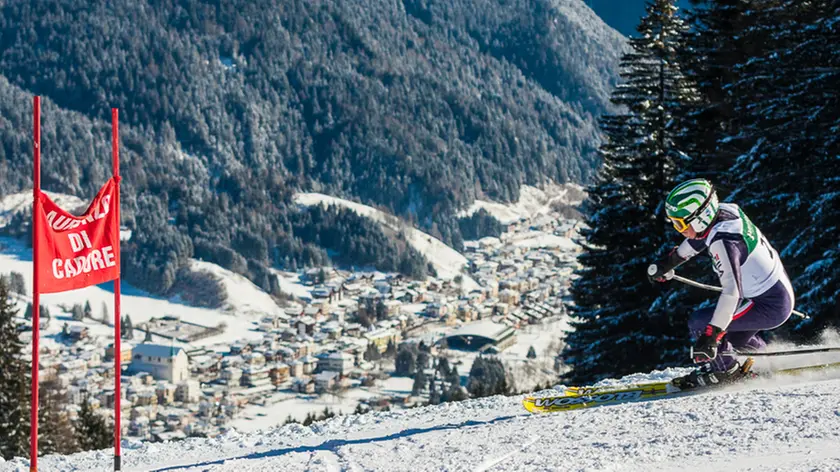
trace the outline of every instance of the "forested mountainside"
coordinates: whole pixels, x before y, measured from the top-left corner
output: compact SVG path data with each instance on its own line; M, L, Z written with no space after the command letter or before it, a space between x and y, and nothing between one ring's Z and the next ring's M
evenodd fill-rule
M0 193L17 192L31 185L31 94L44 95L44 189L90 197L109 174L109 108L121 108L124 210L136 235L123 258L141 287L164 292L182 261L195 254L228 267L246 268L254 280L264 285L265 268L285 264L311 264L327 260L326 252L296 234L299 216L290 198L295 190L315 190L382 206L458 247L462 237L453 213L479 197L514 201L521 183L587 181L597 169L598 116L612 109L608 96L615 83L622 39L579 0L383 0L210 2L201 0L88 2L52 0L42 2L8 1L0 5L0 121ZM395 265L418 267L410 250L395 249Z

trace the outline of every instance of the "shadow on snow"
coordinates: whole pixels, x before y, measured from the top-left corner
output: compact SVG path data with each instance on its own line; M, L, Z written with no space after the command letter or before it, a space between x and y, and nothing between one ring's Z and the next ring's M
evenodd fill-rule
M320 451L333 451L343 446L350 445L383 442L431 432L486 425L507 421L525 415L511 415L484 421L468 420L461 423L439 425L426 428L411 428L380 437L353 439L332 439L315 446L302 446L283 448L268 451L198 463L176 465L152 470L152 472L166 472L198 467L205 467L224 464L228 461L262 459L281 456L292 453L304 453Z

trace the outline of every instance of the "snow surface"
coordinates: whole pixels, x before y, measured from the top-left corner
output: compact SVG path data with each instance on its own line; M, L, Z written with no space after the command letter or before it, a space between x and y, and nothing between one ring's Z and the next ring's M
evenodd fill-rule
M31 211L33 200L33 194L31 190L26 192L21 192L5 196L0 201L0 227L6 226L9 222L10 218L17 213L24 211ZM46 191L41 191L48 196L59 206L72 214L74 211L79 210L79 214L86 209L88 204L78 197Z
M463 279L462 283L467 292L479 287L477 283L466 274L462 274L462 270L468 263L466 257L434 237L412 227L394 216L372 207L347 200L318 193L298 193L295 197L295 203L306 206L324 205L322 206L336 205L345 207L362 216L369 218L382 224L391 230L404 233L408 242L419 252L424 255L434 267L441 279L451 279L460 274Z
M410 395L413 384L413 379L409 377L392 377L382 381L376 381L376 387L354 387L336 395L329 394L319 395L315 394L304 396L286 391L272 394L265 405L249 404L230 422L231 426L242 432L252 432L282 426L289 416L298 421L303 421L309 413L322 414L326 407L337 414L352 414L359 404L378 397L398 395L403 396Z
M306 427L296 424L251 434L234 431L214 439L192 439L170 443L123 443L123 469L133 471L413 471L687 471L823 471L840 470L840 372L808 377L757 381L700 395L542 415L530 415L521 407L521 396L487 398L400 411L338 417ZM38 460L42 472L111 470L112 449L66 456L48 456ZM631 377L614 383L670 378L684 371L678 369ZM18 459L0 464L0 472L28 471L28 461Z

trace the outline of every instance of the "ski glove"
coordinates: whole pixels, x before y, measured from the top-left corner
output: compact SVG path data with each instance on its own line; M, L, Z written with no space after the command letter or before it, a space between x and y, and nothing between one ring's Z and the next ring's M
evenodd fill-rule
M692 349L691 356L695 363L709 362L717 357L719 345L726 332L719 327L709 324L706 327L703 333L696 341Z
M647 270L648 278L651 282L665 282L674 276L674 269L685 262L687 261L681 258L677 253L677 247L674 247L667 256L654 264L650 265Z

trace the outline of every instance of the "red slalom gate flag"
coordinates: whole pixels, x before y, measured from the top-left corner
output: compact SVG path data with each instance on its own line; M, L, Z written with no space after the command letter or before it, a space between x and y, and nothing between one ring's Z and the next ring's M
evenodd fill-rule
M115 201L115 194L117 190L116 177L110 179L100 190L84 214L80 216L74 216L60 208L44 192L40 193L40 210L36 216L39 220L41 230L37 237L39 288L41 293L54 293L77 289L110 281L119 278L119 226L115 216L116 212L112 205Z

